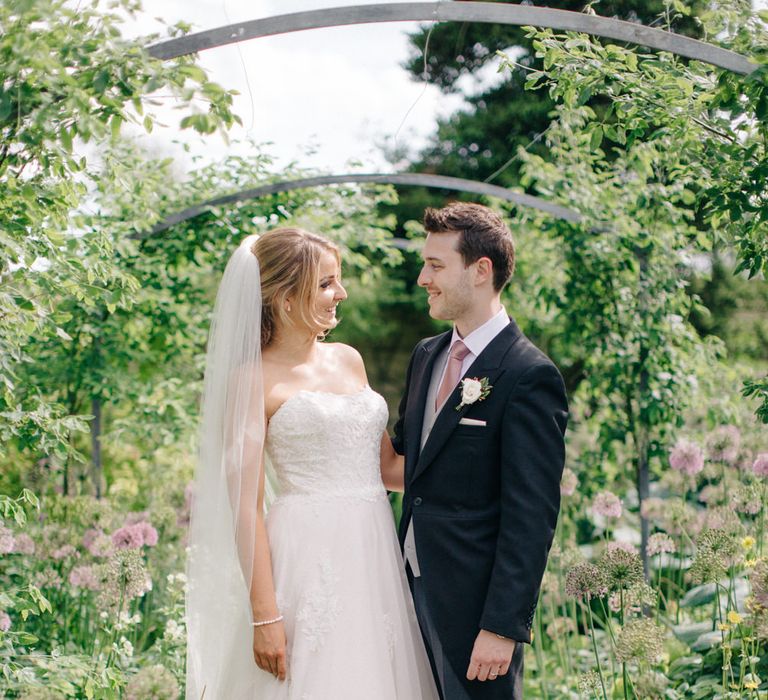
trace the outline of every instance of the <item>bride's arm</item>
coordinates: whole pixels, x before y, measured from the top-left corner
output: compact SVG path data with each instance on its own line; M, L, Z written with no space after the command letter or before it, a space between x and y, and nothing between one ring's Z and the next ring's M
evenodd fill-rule
M240 399L231 405L227 423L231 428L230 443L226 452L238 468L231 468L229 475L230 498L237 509L236 535L242 571L248 583L253 623L270 622L266 624L253 626L252 645L254 660L258 667L284 680L286 676L286 638L284 626L277 606L268 538L264 518L265 465L264 450L267 422L265 414L265 390L269 380L269 370L265 365L264 370L242 369L234 380L252 388L251 393L233 390L233 395Z
M400 492L404 492L404 457L396 453L392 445L391 439L386 431L382 434L381 447L381 474L384 485L387 490Z
M261 622L275 620L281 615L277 605L272 574L271 558L266 528L263 515L263 509L265 470L262 462L258 495L258 509L255 522L254 555L254 571L251 583L250 597L254 622ZM285 629L282 619L268 624L253 626L253 651L256 664L262 669L273 674L280 680L285 680L287 671L286 654L286 638Z

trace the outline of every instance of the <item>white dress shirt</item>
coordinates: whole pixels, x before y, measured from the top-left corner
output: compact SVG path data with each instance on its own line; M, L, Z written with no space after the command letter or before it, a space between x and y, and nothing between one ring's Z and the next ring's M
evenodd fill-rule
M503 306L500 311L490 319L463 338L459 334L455 326L448 346L449 350L457 340L461 340L469 351L462 362L461 373L462 377L475 360L490 343L511 321ZM447 367L447 354L442 367L438 384L439 387Z

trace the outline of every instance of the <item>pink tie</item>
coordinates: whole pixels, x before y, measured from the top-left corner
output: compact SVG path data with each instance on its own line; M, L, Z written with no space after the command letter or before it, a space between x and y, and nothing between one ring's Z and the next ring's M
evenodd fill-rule
M456 340L452 346L443 378L436 399L435 410L439 410L456 386L462 373L461 371L463 361L470 351L461 340Z

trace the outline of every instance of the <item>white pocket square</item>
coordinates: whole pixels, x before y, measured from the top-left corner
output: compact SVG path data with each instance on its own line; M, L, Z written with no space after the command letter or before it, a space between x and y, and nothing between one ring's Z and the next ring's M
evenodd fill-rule
M487 421L475 419L464 417L462 417L459 422L459 425L463 425L478 426L482 427L487 425Z

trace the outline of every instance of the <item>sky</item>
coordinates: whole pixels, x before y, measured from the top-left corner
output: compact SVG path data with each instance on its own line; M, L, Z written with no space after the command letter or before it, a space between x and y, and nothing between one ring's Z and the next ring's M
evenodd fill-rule
M227 152L248 150L247 139L266 144L278 167L292 162L327 173L360 172L391 172L396 169L384 156L384 146L418 152L435 128L437 119L460 109L463 101L459 95L442 95L437 88L413 79L402 67L409 56L408 33L418 29L418 23L402 22L318 29L259 39L200 52L199 61L215 82L239 92L233 109L243 119L243 127L233 129L229 136L238 143L227 145L219 136L202 137L178 130L179 113L168 110L158 113L167 128L156 128L152 135L135 134L155 154L174 155L182 171L191 164L192 153L206 161L222 159ZM345 5L371 4L395 0L145 0L145 11L126 24L126 35L139 36L165 31L157 16L170 25L182 19L197 31L273 15ZM466 76L460 86L466 95L500 80L494 58L478 78ZM192 152L187 155L176 141L187 141ZM768 7L768 0L754 0L758 8Z
M259 39L201 52L198 58L213 80L240 93L235 102L235 112L241 116L244 126L231 132L232 139L250 138L259 143L270 143L267 149L281 165L292 161L327 172L386 172L394 170L384 156L382 146L404 148L414 152L426 143L439 115L448 115L461 106L462 97L442 95L436 87L413 80L401 66L409 56L407 33L417 30L418 23L407 22L319 29ZM193 25L195 31L273 15L342 5L373 4L374 0L152 0L144 5L150 8L128 24L126 34L132 37L165 30L152 18L160 17L171 25L181 19ZM169 126L141 139L156 151L172 153L183 160L186 156L172 142L182 136L176 128L178 113L160 113ZM217 137L183 136L194 152L214 160L233 148ZM463 86L468 93L497 79L495 65L487 69L480 80L469 79Z

